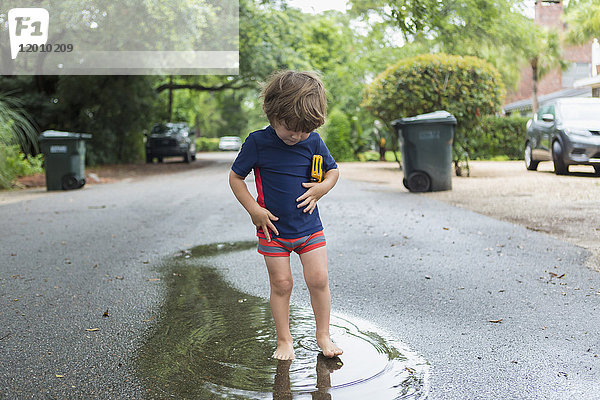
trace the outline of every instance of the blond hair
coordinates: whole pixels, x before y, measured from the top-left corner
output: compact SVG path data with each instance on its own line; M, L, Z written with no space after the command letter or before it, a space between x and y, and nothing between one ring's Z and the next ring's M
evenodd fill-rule
M311 132L324 124L327 113L327 101L324 86L318 74L314 72L284 70L273 73L264 85L261 94L264 99L263 109L271 125L276 122L281 124L287 129L297 132Z

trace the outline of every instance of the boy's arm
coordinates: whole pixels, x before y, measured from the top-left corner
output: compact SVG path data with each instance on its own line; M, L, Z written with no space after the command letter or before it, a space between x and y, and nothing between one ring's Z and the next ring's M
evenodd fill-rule
M309 212L311 215L316 205L317 201L331 190L337 182L339 177L339 170L336 168L328 170L325 174L325 177L323 181L319 183L313 182L302 183L303 187L308 188L306 192L295 201L299 202L297 208L307 207L302 212Z
M275 216L266 209L260 206L252 196L249 191L244 180L245 178L230 170L229 179L229 184L235 196L250 215L254 225L261 228L265 234L267 241L271 242L269 227L277 236L279 234L275 226L271 221L277 221L279 218Z

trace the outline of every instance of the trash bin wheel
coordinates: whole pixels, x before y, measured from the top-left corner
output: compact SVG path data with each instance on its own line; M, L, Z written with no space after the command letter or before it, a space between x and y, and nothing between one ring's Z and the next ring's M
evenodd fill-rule
M63 176L61 181L63 190L70 190L77 189L81 187L85 184L85 179L79 180L72 174L66 174L68 175Z
M420 171L415 171L408 176L407 183L408 189L412 192L426 192L430 190L431 186L431 180L428 174L424 172Z
M402 182L405 188L410 190L408 186L408 183L406 178L403 178Z

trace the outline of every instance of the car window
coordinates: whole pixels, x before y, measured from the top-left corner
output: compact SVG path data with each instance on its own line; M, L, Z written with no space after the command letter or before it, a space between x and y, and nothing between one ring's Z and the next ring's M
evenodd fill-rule
M545 112L546 114L547 106L542 106L544 107L540 107L536 115L536 121L540 121L542 120L542 116Z
M163 125L155 125L152 129L151 133L154 134L165 134L168 130L169 129L167 126Z
M554 116L555 116L554 109L554 105L545 105L539 109L536 120L538 121L542 121L542 116L545 114L551 114Z
M564 103L560 105L560 110L562 118L566 121L588 120L595 121L600 120L600 103L587 103L589 104L581 103Z

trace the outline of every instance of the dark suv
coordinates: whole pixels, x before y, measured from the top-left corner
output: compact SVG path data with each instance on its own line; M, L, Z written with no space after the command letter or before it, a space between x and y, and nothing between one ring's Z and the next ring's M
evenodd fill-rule
M544 105L539 110L527 124L527 130L524 155L527 170L536 170L540 161L553 161L555 173L560 175L567 174L569 165L593 165L596 174L600 174L600 98L563 98Z
M154 158L157 158L159 163L163 161L163 157L178 156L182 156L184 161L188 163L196 158L196 149L195 136L186 123L166 123L164 124L156 124L152 129L146 140L146 163L152 163Z

